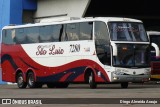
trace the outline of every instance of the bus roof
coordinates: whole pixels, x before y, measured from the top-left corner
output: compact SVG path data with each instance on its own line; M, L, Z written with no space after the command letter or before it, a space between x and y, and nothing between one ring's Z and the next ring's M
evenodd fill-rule
M150 35L160 35L160 31L147 31L147 34Z
M73 18L68 18L65 20L66 19L59 20L58 17L55 21L55 19L51 22L52 21L48 22L42 21L42 23L25 24L23 25L11 25L3 27L3 29L7 29L20 28L26 27L41 26L50 25L57 24L61 24L72 23L90 21L101 21L110 22L114 21L129 22L137 22L142 23L142 21L140 20L129 18L112 17L94 17L96 18L91 17L87 17L85 18L79 18L71 19Z

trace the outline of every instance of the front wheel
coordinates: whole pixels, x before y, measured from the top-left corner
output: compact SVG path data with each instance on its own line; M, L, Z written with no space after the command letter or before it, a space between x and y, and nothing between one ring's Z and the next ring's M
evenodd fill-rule
M89 76L89 84L91 89L93 89L97 88L97 83L95 82L94 73L92 71Z
M20 72L17 76L16 81L17 79L17 86L20 88L26 88L27 84L24 80L23 74L21 73Z
M128 88L128 82L123 82L125 83L121 83L121 88Z

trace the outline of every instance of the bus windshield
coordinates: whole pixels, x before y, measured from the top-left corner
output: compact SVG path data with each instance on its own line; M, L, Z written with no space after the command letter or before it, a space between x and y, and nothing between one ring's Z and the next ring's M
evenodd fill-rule
M146 33L145 31L142 23L138 23L122 22L110 22L109 24L109 28L110 32L111 40L116 41L126 41L141 42L148 42L148 38Z
M134 67L148 67L149 65L149 45L144 45L128 44L117 44L118 54L118 55L113 57L113 66Z
M149 35L151 43L155 43L159 48L160 46L160 41L159 43L160 39L160 35L151 35L153 34ZM154 61L160 61L160 57L156 57L156 55L155 48L151 47L151 60Z

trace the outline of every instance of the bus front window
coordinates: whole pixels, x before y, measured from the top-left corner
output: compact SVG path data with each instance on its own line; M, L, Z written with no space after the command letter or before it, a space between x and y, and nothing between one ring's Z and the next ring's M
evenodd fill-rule
M118 51L118 55L113 57L113 66L130 67L148 67L149 65L149 45L142 45L126 44L117 44Z
M123 22L110 22L109 25L110 34L112 42L113 41L127 41L142 42L148 42L148 38L146 34L144 29L143 24L139 23L135 23Z

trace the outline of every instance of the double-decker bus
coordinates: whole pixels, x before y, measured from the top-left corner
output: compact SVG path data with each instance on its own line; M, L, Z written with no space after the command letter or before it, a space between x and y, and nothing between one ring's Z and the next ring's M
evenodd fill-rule
M40 23L23 25L11 26L5 26L2 31L1 63L2 67L2 77L3 81L12 82L16 82L19 88L24 88L28 85L29 88L33 88L42 87L43 84L47 84L48 88L64 88L68 87L69 83L88 83L91 88L96 88L98 83L120 83L122 88L128 88L128 82L144 82L149 80L150 74L150 64L149 60L150 50L150 43L142 22L139 20L127 18L100 17L98 18L82 18L75 20L70 20L56 21L48 23Z
M159 47L160 49L160 32L158 31L147 31L147 33L150 39L151 45L152 43L154 47L151 48L151 80L158 81L160 80L160 58L159 54L160 50ZM155 54L158 53L157 55Z

